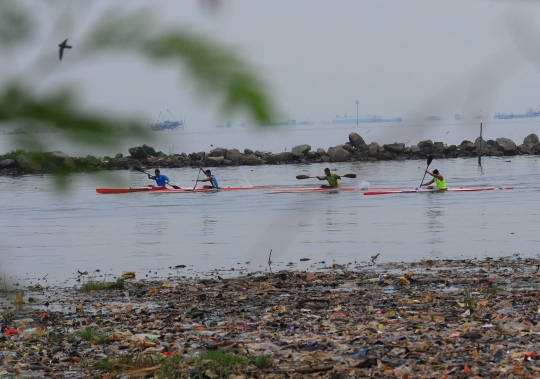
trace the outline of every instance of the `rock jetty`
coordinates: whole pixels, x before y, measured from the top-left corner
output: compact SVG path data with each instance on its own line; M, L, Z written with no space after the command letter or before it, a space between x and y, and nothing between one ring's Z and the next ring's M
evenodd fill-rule
M176 168L183 167L211 167L245 165L252 166L267 164L296 164L359 161L412 160L424 159L431 154L437 159L477 157L480 151L482 156L507 156L540 154L540 143L537 134L529 134L520 145L507 138L499 138L495 140L485 140L478 138L473 142L465 140L459 145L447 145L442 142L424 140L410 146L398 142L381 145L375 141L368 144L358 133L349 133L349 142L326 149L320 148L314 149L308 144L295 145L290 152L273 153L264 151L246 149L242 152L235 148L230 149L218 147L208 152L199 152L175 154L168 155L145 144L128 149L128 157L120 153L113 157L100 158L89 155L85 157L70 157L60 151L44 153L22 154L2 160L0 164L0 173L13 175L37 172L65 172L128 169L135 165L151 168L156 167Z

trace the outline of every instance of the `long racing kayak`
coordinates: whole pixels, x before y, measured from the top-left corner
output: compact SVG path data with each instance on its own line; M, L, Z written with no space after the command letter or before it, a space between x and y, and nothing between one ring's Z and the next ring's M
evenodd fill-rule
M164 189L166 187L130 187L128 188L96 188L96 192L102 194L119 194L126 193L139 192L143 192L156 191Z
M421 193L444 192L468 192L487 191L501 189L514 189L510 186L503 186L501 187L476 187L454 188L448 188L447 190L433 189L418 188L406 189L373 189L369 191L364 192L364 195L380 195L389 194L412 193Z
M168 188L163 190L156 191L152 191L152 193L160 193L158 194L167 193L178 193L201 192L209 192L232 191L255 190L259 189L272 188L274 186L251 186L249 187L221 187L220 189L212 188L206 188L202 187L193 189L192 188L172 189Z
M265 194L288 193L296 193L319 192L331 192L352 191L361 191L363 190L355 187L350 187L328 188L322 187L300 188L296 188L287 188L267 190L264 191ZM383 188L373 190L384 190Z
M117 194L137 192L162 193L178 193L193 192L192 188L173 189L166 187L131 187L127 188L96 188L96 192L102 194ZM248 187L223 187L219 190L211 188L207 188L201 187L195 189L195 192L206 192L227 191L253 190L258 189L273 188L273 186L252 186Z

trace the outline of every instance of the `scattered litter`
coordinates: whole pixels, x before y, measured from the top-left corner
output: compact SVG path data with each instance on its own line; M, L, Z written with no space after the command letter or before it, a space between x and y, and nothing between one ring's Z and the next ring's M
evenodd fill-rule
M3 305L0 321L0 376L23 377L142 377L170 373L170 377L278 377L295 377L304 374L325 378L371 377L512 377L534 376L540 355L540 312L537 299L540 287L539 260L519 256L480 260L426 260L410 263L387 263L355 267L334 262L330 268L323 262L308 273L294 270L241 274L236 278L200 276L137 280L135 272L124 272L121 277L130 279L124 288L83 292L76 289L28 285L9 307Z

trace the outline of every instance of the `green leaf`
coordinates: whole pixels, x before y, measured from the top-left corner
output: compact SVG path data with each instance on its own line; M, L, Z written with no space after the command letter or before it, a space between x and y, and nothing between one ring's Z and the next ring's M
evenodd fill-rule
M23 41L28 39L32 33L33 29L32 24L32 20L21 6L14 1L0 1L0 47L8 46L17 42Z
M158 62L165 62L177 65L179 69L184 71L200 96L206 100L211 96L221 102L222 113L230 114L236 112L247 112L256 122L272 119L275 114L274 107L266 90L268 87L256 73L256 69L252 67L232 48L211 40L204 35L176 27L163 27L159 30L155 30L155 25L149 21L148 11L119 15L113 12L103 19L91 35L87 43L89 47L98 50L109 49L116 50L130 50L148 57Z
M94 114L90 115L83 112L77 107L74 93L67 89L60 90L55 93L51 93L45 98L37 98L30 90L14 83L0 94L0 123L4 122L21 127L26 130L26 134L17 135L17 139L25 149L36 151L43 151L47 149L38 134L34 132L44 128L53 128L62 133L62 137L73 143L83 143L88 146L115 146L123 131L128 130L131 136L146 136L150 134L137 121L126 119L115 120L109 117Z

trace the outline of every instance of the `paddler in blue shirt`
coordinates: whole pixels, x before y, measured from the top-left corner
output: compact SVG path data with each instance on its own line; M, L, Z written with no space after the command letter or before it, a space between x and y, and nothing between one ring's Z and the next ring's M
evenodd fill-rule
M205 172L204 170L204 172L207 177L206 179L197 179L197 182L210 182L211 185L207 186L209 185L204 186L204 188L211 188L220 189L217 179L211 172L208 168Z
M434 189L434 186L429 185L435 183L439 190L446 190L447 188L446 183L443 176L441 175L437 169L436 169L432 171L434 172L429 172L427 169L425 172L433 177L433 179L427 183L421 185L423 186L427 186L428 189Z
M166 175L162 175L161 176L159 168L155 170L155 174L156 175L152 176L149 174L148 173L148 178L151 180L155 180L158 187L165 187L168 183L169 185L169 179Z
M318 176L316 177L320 180L327 180L329 184L330 185L323 185L320 187L327 188L339 188L339 185L338 180L342 178L339 175L335 174L331 174L331 172L329 168L325 168L324 172L325 176L322 177Z

